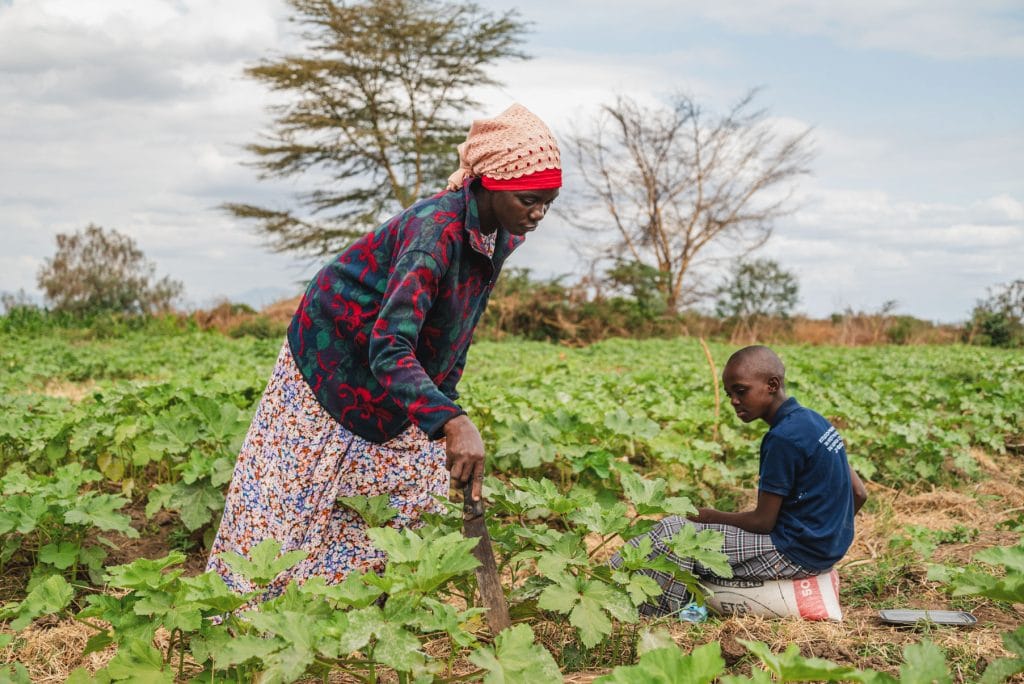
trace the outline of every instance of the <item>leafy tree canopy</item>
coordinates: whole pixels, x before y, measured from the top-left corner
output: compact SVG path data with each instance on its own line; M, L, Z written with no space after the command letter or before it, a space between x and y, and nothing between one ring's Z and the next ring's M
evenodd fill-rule
M719 316L744 320L769 316L788 317L798 302L799 283L795 275L783 269L776 261L768 259L740 260L736 266L730 280L717 289L716 312Z
M478 104L473 97L474 89L495 83L485 69L500 59L525 57L516 47L526 27L513 9L498 15L462 0L365 0L359 3L330 0L289 0L308 46L306 52L266 61L246 70L249 76L290 97L274 110L276 118L264 141L247 146L264 177L287 178L315 172L320 188L296 196L296 209L275 209L231 202L224 206L237 216L257 220L258 230L276 250L318 255L333 254L382 218L443 187L446 177L457 168L456 145L463 140L468 127L463 114Z
M1024 279L1019 279L991 288L986 299L978 301L973 311L967 333L968 341L994 346L1007 347L1015 347L1024 346Z

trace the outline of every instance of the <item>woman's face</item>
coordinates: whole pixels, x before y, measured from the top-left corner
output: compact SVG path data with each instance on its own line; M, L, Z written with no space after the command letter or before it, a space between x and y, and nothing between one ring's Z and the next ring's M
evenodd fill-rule
M539 223L544 217L551 204L559 193L559 189L511 191L490 191L491 201L490 206L493 220L511 234L521 236L535 229Z

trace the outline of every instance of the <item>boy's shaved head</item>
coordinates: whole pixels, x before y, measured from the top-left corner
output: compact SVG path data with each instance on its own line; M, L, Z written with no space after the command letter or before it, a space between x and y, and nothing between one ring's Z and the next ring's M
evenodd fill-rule
M726 368L732 367L737 369L742 368L748 372L752 373L765 380L772 377L777 377L784 385L785 369L783 362L774 351L764 345L755 345L743 348L732 354L726 364Z

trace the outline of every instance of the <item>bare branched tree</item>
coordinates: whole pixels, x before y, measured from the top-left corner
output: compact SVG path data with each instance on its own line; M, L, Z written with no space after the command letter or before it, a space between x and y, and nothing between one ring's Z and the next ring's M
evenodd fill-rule
M770 236L774 220L792 210L790 181L807 172L811 157L809 129L795 134L781 135L767 120L765 111L752 108L756 91L749 92L725 116L709 116L690 96L676 95L668 106L648 108L625 96L602 108L587 130L568 136L568 148L586 185L573 204L587 209L570 213L569 222L585 230L614 236L599 246L593 258L635 261L661 271L666 303L674 310L708 294L695 285L693 275L707 260L713 246L733 260L762 245Z
M276 250L321 255L335 252L380 219L443 187L445 178L457 167L455 145L463 139L468 125L462 114L478 104L472 96L474 88L495 83L485 69L500 59L525 57L516 48L526 28L513 9L497 15L465 0L287 0L295 11L294 21L303 26L309 52L263 62L247 70L248 75L291 98L277 109L273 128L265 141L247 146L264 177L284 178L317 172L321 188L298 195L295 209L278 209L235 203L223 205L237 216L258 221L260 231Z
M184 291L183 284L166 276L155 281L155 265L147 260L132 238L115 230L106 230L91 223L84 230L71 234L56 235L57 250L53 257L46 259L37 276L38 283L54 310L78 314L90 314L102 312L133 314L153 314L167 312Z

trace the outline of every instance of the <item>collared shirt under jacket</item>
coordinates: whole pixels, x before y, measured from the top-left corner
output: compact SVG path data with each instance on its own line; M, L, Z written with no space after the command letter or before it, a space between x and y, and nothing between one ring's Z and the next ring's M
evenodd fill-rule
M457 388L473 333L506 258L524 239L499 229L492 258L484 247L476 201L468 181L461 191L445 192L419 202L363 237L326 265L312 280L289 327L288 341L298 368L325 409L348 430L370 441L384 442L400 434L412 421L433 439L442 436L443 424L464 412L455 402Z

